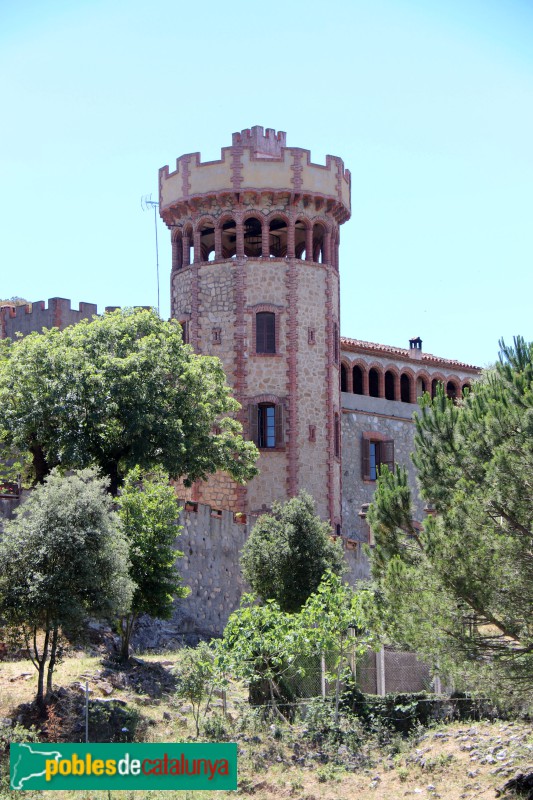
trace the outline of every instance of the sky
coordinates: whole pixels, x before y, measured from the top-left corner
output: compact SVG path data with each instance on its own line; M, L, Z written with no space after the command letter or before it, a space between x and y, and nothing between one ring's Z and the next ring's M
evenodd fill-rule
M531 302L533 283L533 4L528 0L329 0L289 0L285 3L211 2L194 3L99 0L29 0L19 3L0 1L0 299L20 296L32 301L61 297L105 306L158 305L154 213L142 209L141 197L157 198L158 169L185 153L201 151L203 161L218 158L234 132L256 125L287 131L287 145L310 149L314 162L323 163L327 153L340 156L352 174L352 217L341 229L341 331L342 335L406 348L410 337L421 336L424 351L485 367L497 358L498 340L520 334L533 341ZM160 314L169 316L170 234L159 220Z

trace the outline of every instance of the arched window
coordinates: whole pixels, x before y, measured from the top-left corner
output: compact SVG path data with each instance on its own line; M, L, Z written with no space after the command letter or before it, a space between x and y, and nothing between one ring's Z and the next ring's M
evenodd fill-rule
M180 270L183 265L183 258L182 241L181 234L177 233L172 240L172 271Z
M200 261L205 262L214 259L215 249L215 239L214 228L212 224L205 222L207 223L202 223L199 229L200 235Z
M285 220L281 218L275 218L270 221L269 228L269 255L272 257L285 257L287 254L287 224Z
M306 260L306 223L302 220L297 220L295 224L295 257L302 260Z
M400 397L401 401L407 403L411 402L411 381L410 377L406 374L402 374L400 380Z
M237 238L236 229L236 222L232 218L222 223L222 258L234 258L236 255L236 242Z
M464 395L468 390L468 393L471 389L470 384L468 383L464 383L462 387L462 391Z
M385 374L385 398L389 400L395 400L395 377L393 373L388 370Z
M448 381L446 387L446 393L449 399L456 399L457 397L457 387L454 381Z
M244 223L244 250L245 256L249 257L258 258L262 256L262 225L261 220L255 217L248 217Z
M353 392L356 394L363 395L363 375L361 367L355 365L352 372L353 378Z
M186 266L194 263L194 246L193 231L192 226L189 225L184 228L183 233L182 245L183 249L183 265Z
M347 376L347 369L345 365L341 364L340 374L341 386L341 391L346 393L347 389L347 383L348 385Z
M418 378L416 383L417 389L417 397L421 397L427 390L427 385L425 379L422 378Z
M379 397L379 374L376 368L371 368L369 374L369 395L372 397Z
M323 263L324 259L324 246L325 232L323 226L319 224L315 224L313 227L313 261L317 263Z
M433 399L436 395L438 383L443 383L438 379L434 379L432 380L431 389L431 396Z
M276 350L275 321L275 313L271 312L258 312L255 317L256 333L256 353L263 354L274 354Z

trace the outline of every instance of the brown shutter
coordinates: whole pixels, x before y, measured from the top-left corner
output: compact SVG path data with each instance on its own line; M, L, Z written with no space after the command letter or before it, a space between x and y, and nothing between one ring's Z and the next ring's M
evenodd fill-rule
M277 404L275 407L275 438L276 446L280 446L284 444L284 408L282 404Z
M361 443L362 457L362 474L364 480L370 480L370 440L363 438Z
M380 462L381 466L386 465L392 473L394 470L394 440L385 440L380 443Z
M249 439L258 445L258 404L250 404L248 407L248 415L249 435Z

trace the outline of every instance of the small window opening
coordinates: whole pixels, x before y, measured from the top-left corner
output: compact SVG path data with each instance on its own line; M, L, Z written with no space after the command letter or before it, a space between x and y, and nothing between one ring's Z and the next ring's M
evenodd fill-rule
M339 342L338 327L337 323L333 323L333 335L334 357L334 361L337 365L339 361Z
M334 421L335 457L340 458L341 444L340 421L338 413L335 413Z

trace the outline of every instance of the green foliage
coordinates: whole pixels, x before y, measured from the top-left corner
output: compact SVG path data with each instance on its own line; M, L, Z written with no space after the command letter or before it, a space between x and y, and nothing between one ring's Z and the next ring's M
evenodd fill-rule
M74 469L96 464L110 477L112 494L116 494L120 481L126 472L138 465L145 472L159 465L174 478L183 478L187 485L218 470L227 471L236 481L243 482L256 474L257 450L253 443L242 440L240 423L232 417L239 407L230 394L219 359L194 354L189 346L183 344L178 322L164 322L152 311L130 309L106 314L90 322L84 321L61 332L55 328L0 347L0 438L7 446L31 453L36 480L41 482L54 464Z
M161 471L142 476L138 466L126 475L120 494L116 500L124 531L130 546L130 576L136 585L130 611L121 621L122 645L122 656L128 659L131 638L138 615L147 614L155 618L169 619L172 614L174 597L186 597L190 591L183 586L175 563L183 554L175 548L175 541L181 530L177 523L179 508L173 487L169 483L168 475Z
M32 726L28 728L16 723L13 727L1 725L0 730L0 800L8 800L13 797L13 792L10 787L10 745L13 744L40 742L40 738L37 730Z
M261 606L254 595L244 596L238 609L230 616L220 643L217 662L220 669L248 682L252 689L261 690L264 700L275 709L287 703L288 680L297 675L303 675L306 656L326 654L333 669L329 677L336 683L336 714L338 714L340 683L346 671L348 657L362 655L376 640L376 634L372 630L374 619L373 596L368 590L357 592L329 570L314 594L309 597L300 613L283 612L276 601L270 600Z
M179 696L188 700L192 706L196 729L197 738L200 732L200 721L202 706L205 700L204 717L207 711L216 680L215 659L215 653L212 647L206 642L200 642L196 648L186 648L182 654L178 671L178 687L177 692Z
M530 477L533 472L533 346L518 338L513 349L502 343L500 360L457 405L446 397L441 387L433 401L426 394L417 423L415 460L422 496L435 510L420 529L413 525L411 503L405 471L382 472L368 518L377 543L372 560L374 575L382 591L384 618L389 635L400 644L412 646L440 668L468 674L478 683L484 675L488 686L515 692L525 700L533 701L533 494Z
M94 469L86 469L64 477L55 470L49 475L44 484L33 491L17 512L14 520L6 522L0 542L0 613L8 627L25 645L39 674L37 700L42 703L44 696L44 672L47 664L47 692L51 692L53 671L58 654L62 636L75 637L88 615L111 619L128 610L131 602L133 587L128 575L128 546L107 492L107 480L98 477Z
M314 514L314 504L310 495L304 491L284 504L275 503L271 515L261 515L242 551L241 564L244 577L256 593L264 600L274 599L283 611L298 612L309 596L317 589L324 574L328 569L340 574L344 562L341 547L330 540L331 526Z

